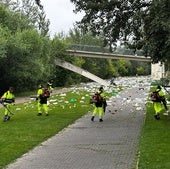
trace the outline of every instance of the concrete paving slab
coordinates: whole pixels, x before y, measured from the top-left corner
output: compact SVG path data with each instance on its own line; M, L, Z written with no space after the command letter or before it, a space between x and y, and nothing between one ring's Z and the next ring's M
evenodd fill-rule
M97 118L96 116L93 123L90 119L92 113L89 113L51 138L44 142L40 145L24 155L13 163L7 166L6 169L75 169L134 169L136 164L135 159L136 157L138 141L144 120L145 112L145 102L146 90L140 90L135 87L131 87L121 92L118 97L113 97L110 101L109 105L103 119L103 122L99 122L98 116ZM137 99L139 104L135 105L135 104Z

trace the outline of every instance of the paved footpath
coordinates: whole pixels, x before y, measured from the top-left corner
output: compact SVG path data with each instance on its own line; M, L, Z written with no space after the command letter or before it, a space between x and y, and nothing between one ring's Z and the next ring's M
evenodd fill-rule
M97 116L93 123L90 119L92 114L90 113L79 119L73 124L69 126L62 131L46 141L40 144L40 145L24 155L13 163L6 167L8 169L134 169L136 165L136 157L138 140L140 135L141 130L144 120L145 104L146 90L140 90L137 88L129 88L121 92L117 97L113 97L108 103L107 111L104 116L104 122L99 122Z

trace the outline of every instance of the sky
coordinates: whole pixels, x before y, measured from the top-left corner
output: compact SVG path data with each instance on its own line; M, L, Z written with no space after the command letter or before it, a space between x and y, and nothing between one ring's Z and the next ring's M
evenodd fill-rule
M75 8L74 4L69 1L71 0L41 0L41 4L43 5L45 13L46 13L46 18L50 20L50 27L49 25L50 31L50 35L53 36L53 35L58 33L63 32L67 34L69 31L69 30L73 28L75 26L73 26L76 21L80 21L82 19L83 15L82 13L75 14L73 11Z

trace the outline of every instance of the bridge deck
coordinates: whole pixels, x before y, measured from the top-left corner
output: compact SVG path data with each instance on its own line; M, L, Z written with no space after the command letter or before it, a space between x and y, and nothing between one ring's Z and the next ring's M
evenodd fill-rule
M94 52L87 51L71 50L67 50L67 53L70 55L82 57L100 58L113 59L119 59L134 60L138 61L151 62L151 58L150 57L140 56L131 55L115 54L110 53Z

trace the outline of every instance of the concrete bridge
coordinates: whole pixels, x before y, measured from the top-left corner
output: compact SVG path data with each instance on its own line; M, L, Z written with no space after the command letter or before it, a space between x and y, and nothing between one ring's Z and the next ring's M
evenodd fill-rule
M149 57L140 56L132 55L128 55L118 54L99 52L83 51L77 50L67 50L67 54L71 56L84 57L98 58L113 59L118 59L133 60L138 61L151 62L151 58ZM65 61L59 59L55 59L55 64L59 66L72 71L88 78L94 81L95 81L101 85L108 86L109 84L110 83L103 79L79 67ZM151 77L154 79L159 79L164 76L164 65L159 63L157 64L151 64Z

